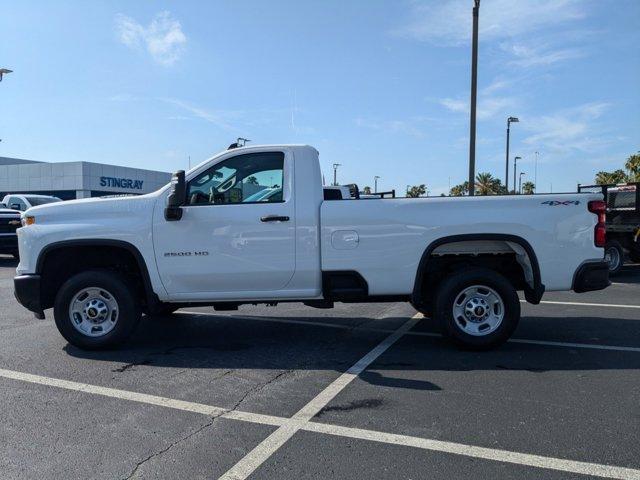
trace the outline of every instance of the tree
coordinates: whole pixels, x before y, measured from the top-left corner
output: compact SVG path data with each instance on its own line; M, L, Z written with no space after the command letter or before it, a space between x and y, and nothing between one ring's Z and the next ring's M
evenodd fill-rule
M480 172L476 177L476 190L478 195L493 195L504 194L508 193L506 187L502 185L501 180L498 178L493 177L491 173L485 172Z
M468 194L469 190L468 181L466 181L461 184L455 186L450 189L450 196L463 196Z
M407 192L406 196L412 198L416 198L426 193L426 184L422 184L420 185L411 186L407 191Z
M532 181L528 181L522 184L522 192L525 194L533 194L535 190L535 185Z
M367 195L370 195L371 193L371 187L369 186L365 186L363 190L363 193Z
M595 179L597 184L601 185L608 184L615 184L629 182L629 178L624 170L618 169L612 172L601 171L597 173Z
M247 184L249 184L258 185L259 183L256 177L252 175L247 178Z
M640 182L640 153L629 156L625 164L625 167L629 173L628 177L628 181L636 182Z

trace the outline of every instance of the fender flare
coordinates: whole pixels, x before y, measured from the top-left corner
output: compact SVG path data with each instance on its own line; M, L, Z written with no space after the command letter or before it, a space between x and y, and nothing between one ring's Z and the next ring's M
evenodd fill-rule
M507 234L501 234L483 233L481 234L465 234L448 236L439 238L430 243L424 251L421 257L416 274L412 296L414 302L419 303L420 287L423 283L424 277L428 262L434 250L438 247L447 243L484 240L492 240L512 242L521 246L526 252L530 262L533 275L534 287L525 289L525 297L528 302L534 304L539 304L546 287L542 284L539 265L537 257L529 242L523 238L518 236Z
M76 239L72 240L65 240L52 243L45 246L39 253L35 271L37 275L42 275L42 269L47 255L62 248L71 247L112 247L121 248L132 254L141 273L147 306L152 307L160 303L160 301L152 286L148 269L144 258L138 248L134 245L128 242L122 240L106 239Z

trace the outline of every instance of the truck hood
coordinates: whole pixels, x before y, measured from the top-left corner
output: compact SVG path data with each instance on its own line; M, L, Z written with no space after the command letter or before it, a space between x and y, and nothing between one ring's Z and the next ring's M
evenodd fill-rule
M105 219L110 217L133 216L140 215L150 217L154 204L158 197L158 191L148 195L112 198L91 198L52 203L29 208L24 214L36 217L36 223L46 222L50 220L55 222L80 220L89 217L93 219Z

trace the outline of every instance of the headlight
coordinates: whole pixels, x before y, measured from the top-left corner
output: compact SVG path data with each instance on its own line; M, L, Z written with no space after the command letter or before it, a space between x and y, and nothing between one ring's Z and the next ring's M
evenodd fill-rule
M30 225L35 224L35 217L30 215L26 215L21 218L22 227Z

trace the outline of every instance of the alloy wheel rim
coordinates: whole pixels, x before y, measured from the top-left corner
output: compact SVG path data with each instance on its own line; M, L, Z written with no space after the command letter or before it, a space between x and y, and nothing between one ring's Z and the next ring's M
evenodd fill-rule
M88 287L81 290L72 298L69 308L69 317L74 328L82 334L89 337L99 337L107 334L112 331L116 324L119 316L119 309L118 304L114 296L105 289L97 287Z
M490 334L497 330L502 323L505 313L505 309L504 302L499 294L491 288L483 285L473 285L462 290L456 297L453 304L453 317L455 325L462 331L467 334L474 336L485 336Z
M609 264L609 269L612 271L617 269L619 265L620 261L620 255L618 249L614 247L609 247L611 248L607 249L606 258Z

